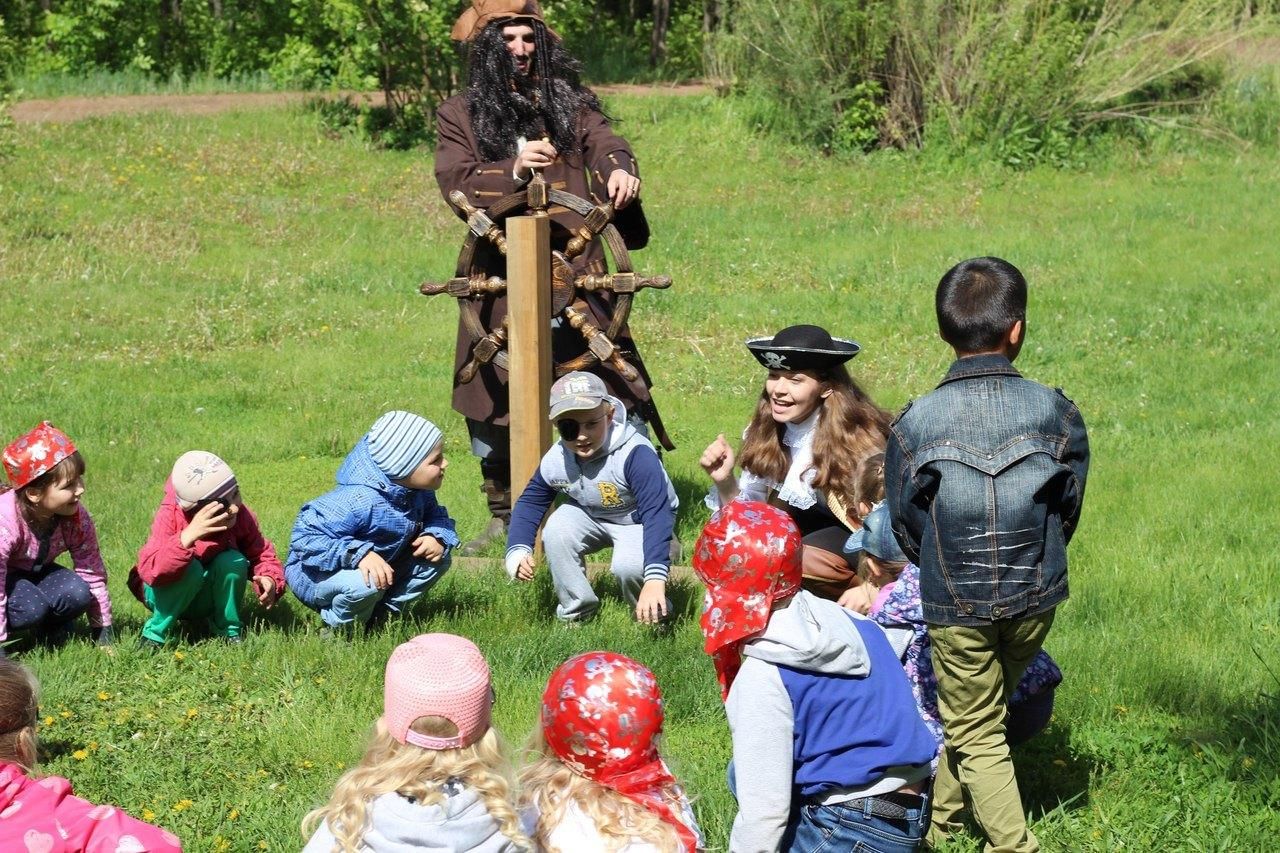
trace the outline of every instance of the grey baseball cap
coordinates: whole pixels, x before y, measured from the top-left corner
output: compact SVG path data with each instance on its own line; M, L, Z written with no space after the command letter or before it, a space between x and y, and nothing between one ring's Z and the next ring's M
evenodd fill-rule
M569 412L592 410L608 399L609 391L603 380L596 375L580 371L576 371L565 375L553 384L550 394L549 417L553 422Z

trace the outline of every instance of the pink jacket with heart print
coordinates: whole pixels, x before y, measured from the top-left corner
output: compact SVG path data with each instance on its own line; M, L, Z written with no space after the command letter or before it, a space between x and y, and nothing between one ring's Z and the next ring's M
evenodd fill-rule
M177 837L165 830L131 817L114 806L93 804L72 795L69 781L60 777L31 778L16 764L0 762L0 850L16 853L181 853L181 842Z
M106 582L106 570L101 557L94 523L87 509L81 504L75 516L57 522L50 537L45 560L49 564L62 553L69 551L76 574L88 584L92 599L87 615L90 626L96 628L112 625L111 605ZM7 597L4 590L8 571L29 571L34 567L40 551L40 540L23 519L16 501L17 491L9 490L0 494L0 641L7 639Z

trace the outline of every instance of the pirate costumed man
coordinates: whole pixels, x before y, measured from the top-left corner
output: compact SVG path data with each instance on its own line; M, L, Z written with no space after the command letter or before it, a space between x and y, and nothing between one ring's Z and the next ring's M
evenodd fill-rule
M566 52L558 36L544 22L536 0L474 0L453 27L452 38L469 46L468 86L464 92L444 101L437 110L438 136L434 172L443 197L460 190L474 207L482 209L519 190L539 171L549 186L600 203L611 200L617 213L614 222L628 249L644 248L650 233L638 196L640 182L637 163L628 143L613 131L596 95L580 83L581 64ZM457 337L452 407L466 418L473 454L478 457L492 521L480 536L464 545L461 554L474 554L504 536L511 509L509 410L506 371L485 363L470 382L458 382L458 373L470 360L473 341L460 321ZM614 341L639 375L630 382L605 363L591 366L637 420L650 424L662 445L672 449L649 393L650 380L626 325ZM586 343L577 331L556 319L551 330L552 360L563 363L587 351ZM585 220L578 214L555 204L547 209L552 221L552 248L560 251ZM606 328L613 309L614 294L597 291L581 296L596 327ZM576 274L607 272L604 250L598 238L571 262ZM497 329L506 313L506 295L488 298L479 315L486 328ZM505 275L505 259L486 242L477 248L478 258L491 275Z

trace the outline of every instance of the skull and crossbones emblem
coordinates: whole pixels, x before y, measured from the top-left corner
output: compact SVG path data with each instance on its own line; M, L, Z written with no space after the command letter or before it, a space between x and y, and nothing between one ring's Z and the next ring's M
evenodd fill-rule
M784 355L771 351L763 353L763 357L769 369L784 369L787 367Z

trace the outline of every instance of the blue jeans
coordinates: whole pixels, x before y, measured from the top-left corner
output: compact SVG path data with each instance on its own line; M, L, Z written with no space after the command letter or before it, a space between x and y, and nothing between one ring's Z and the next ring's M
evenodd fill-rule
M378 607L386 608L393 615L399 613L412 602L423 595L440 579L450 566L450 559L448 555L437 563L413 559L398 561L393 564L393 580L390 586L381 590L368 586L358 569L348 569L314 577L315 584L305 597L299 596L304 604L319 612L325 624L335 627L367 623Z
M785 849L794 853L833 853L849 851L865 851L869 853L915 853L929 825L929 803L926 796L921 809L908 809L906 820L891 820L869 814L869 805L855 808L842 804L824 805L798 804L793 811L794 833Z

